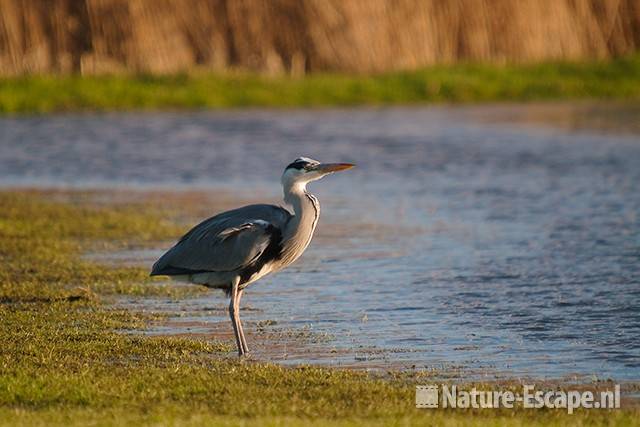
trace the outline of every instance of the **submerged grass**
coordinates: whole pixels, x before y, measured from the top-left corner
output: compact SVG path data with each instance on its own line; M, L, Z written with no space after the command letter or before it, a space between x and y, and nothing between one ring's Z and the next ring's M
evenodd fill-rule
M640 55L604 62L580 63L549 63L534 65L483 65L477 64L437 66L421 70L373 75L314 74L303 78L267 77L247 73L211 74L198 73L168 76L37 76L0 79L0 113L42 113L62 111L109 110L234 108L239 107L302 107L409 104L443 102L525 101L592 98L607 99L640 100Z
M147 270L131 267L115 268L80 259L81 252L98 247L132 244L143 245L164 238L177 236L182 231L180 227L162 220L160 216L146 210L142 215L131 205L106 208L86 202L75 205L62 201L48 200L41 192L5 191L0 193L0 251L3 259L3 267L0 271L0 302L42 301L87 298L95 292L103 294L120 293L172 295L179 288L167 286L143 286L150 281Z
M611 411L581 411L571 416L562 411L529 411L521 409L508 411L421 411L414 408L414 381L403 375L395 375L382 379L359 372L311 367L285 368L270 364L241 362L229 357L231 348L228 344L184 338L147 337L125 331L142 330L150 319L146 314L114 309L103 302L101 296L115 293L138 294L138 288L129 288L128 283L150 284L143 269L106 267L80 259L81 252L99 243L142 245L177 235L181 227L160 220L160 213L148 208L142 217L134 206L96 206L86 202L54 200L41 192L3 191L0 196L0 254L4 263L0 275L0 425L120 425L124 424L185 425L355 425L359 424L428 425L624 425L638 424L640 412L635 409ZM124 283L120 288L107 285L113 281Z

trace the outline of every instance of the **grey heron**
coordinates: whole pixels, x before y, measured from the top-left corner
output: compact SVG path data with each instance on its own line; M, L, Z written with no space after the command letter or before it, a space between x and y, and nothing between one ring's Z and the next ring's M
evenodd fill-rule
M348 163L330 163L324 164L310 158L300 157L286 167L281 179L285 203L293 208L293 213L283 207L266 204L251 205L218 214L200 223L188 232L152 266L151 276L164 275L175 277L212 288L222 288L230 298L229 311L239 355L243 356L249 352L239 315L239 306L244 289L250 284L270 273L278 271L291 264L302 255L312 239L320 215L320 206L317 198L306 190L307 184L335 172L350 169L355 165Z

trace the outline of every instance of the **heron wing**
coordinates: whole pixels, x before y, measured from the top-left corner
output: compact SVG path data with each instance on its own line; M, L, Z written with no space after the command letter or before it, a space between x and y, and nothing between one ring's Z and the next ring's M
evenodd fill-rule
M287 210L273 205L252 205L222 213L206 220L196 226L186 234L154 264L151 275L170 275L193 274L203 272L225 272L239 270L254 263L274 240L281 238L282 229L291 216Z

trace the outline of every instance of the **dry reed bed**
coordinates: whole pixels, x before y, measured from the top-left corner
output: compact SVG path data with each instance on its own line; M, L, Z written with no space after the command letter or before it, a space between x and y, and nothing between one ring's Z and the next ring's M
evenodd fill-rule
M316 71L375 72L417 68L433 64L475 61L499 63L565 60L605 59L635 52L640 45L640 0L252 0L0 0L0 76L40 73L72 73L92 74L128 72L161 74L192 71L197 69L216 70L239 68L271 74L289 73L295 75Z

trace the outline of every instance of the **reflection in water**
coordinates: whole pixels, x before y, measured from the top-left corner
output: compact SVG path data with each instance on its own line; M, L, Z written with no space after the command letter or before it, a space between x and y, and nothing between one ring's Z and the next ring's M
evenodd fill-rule
M596 131L576 121L539 132L550 110L552 126L563 116L581 117L579 106L512 106L502 107L194 113L155 113L55 116L0 119L0 181L4 185L157 185L239 190L241 195L268 201L278 200L280 170L300 154L326 161L352 161L360 166L351 173L333 176L311 186L324 208L318 236L303 258L291 268L250 287L244 303L256 309L242 314L248 323L274 319L284 329L311 328L319 334L330 334L337 349L374 347L392 353L389 359L425 367L446 363L540 376L562 376L573 372L638 380L640 364L640 146L631 113L622 134L605 107L592 107L587 114ZM205 320L227 320L224 312L205 313ZM200 304L223 305L222 296Z

